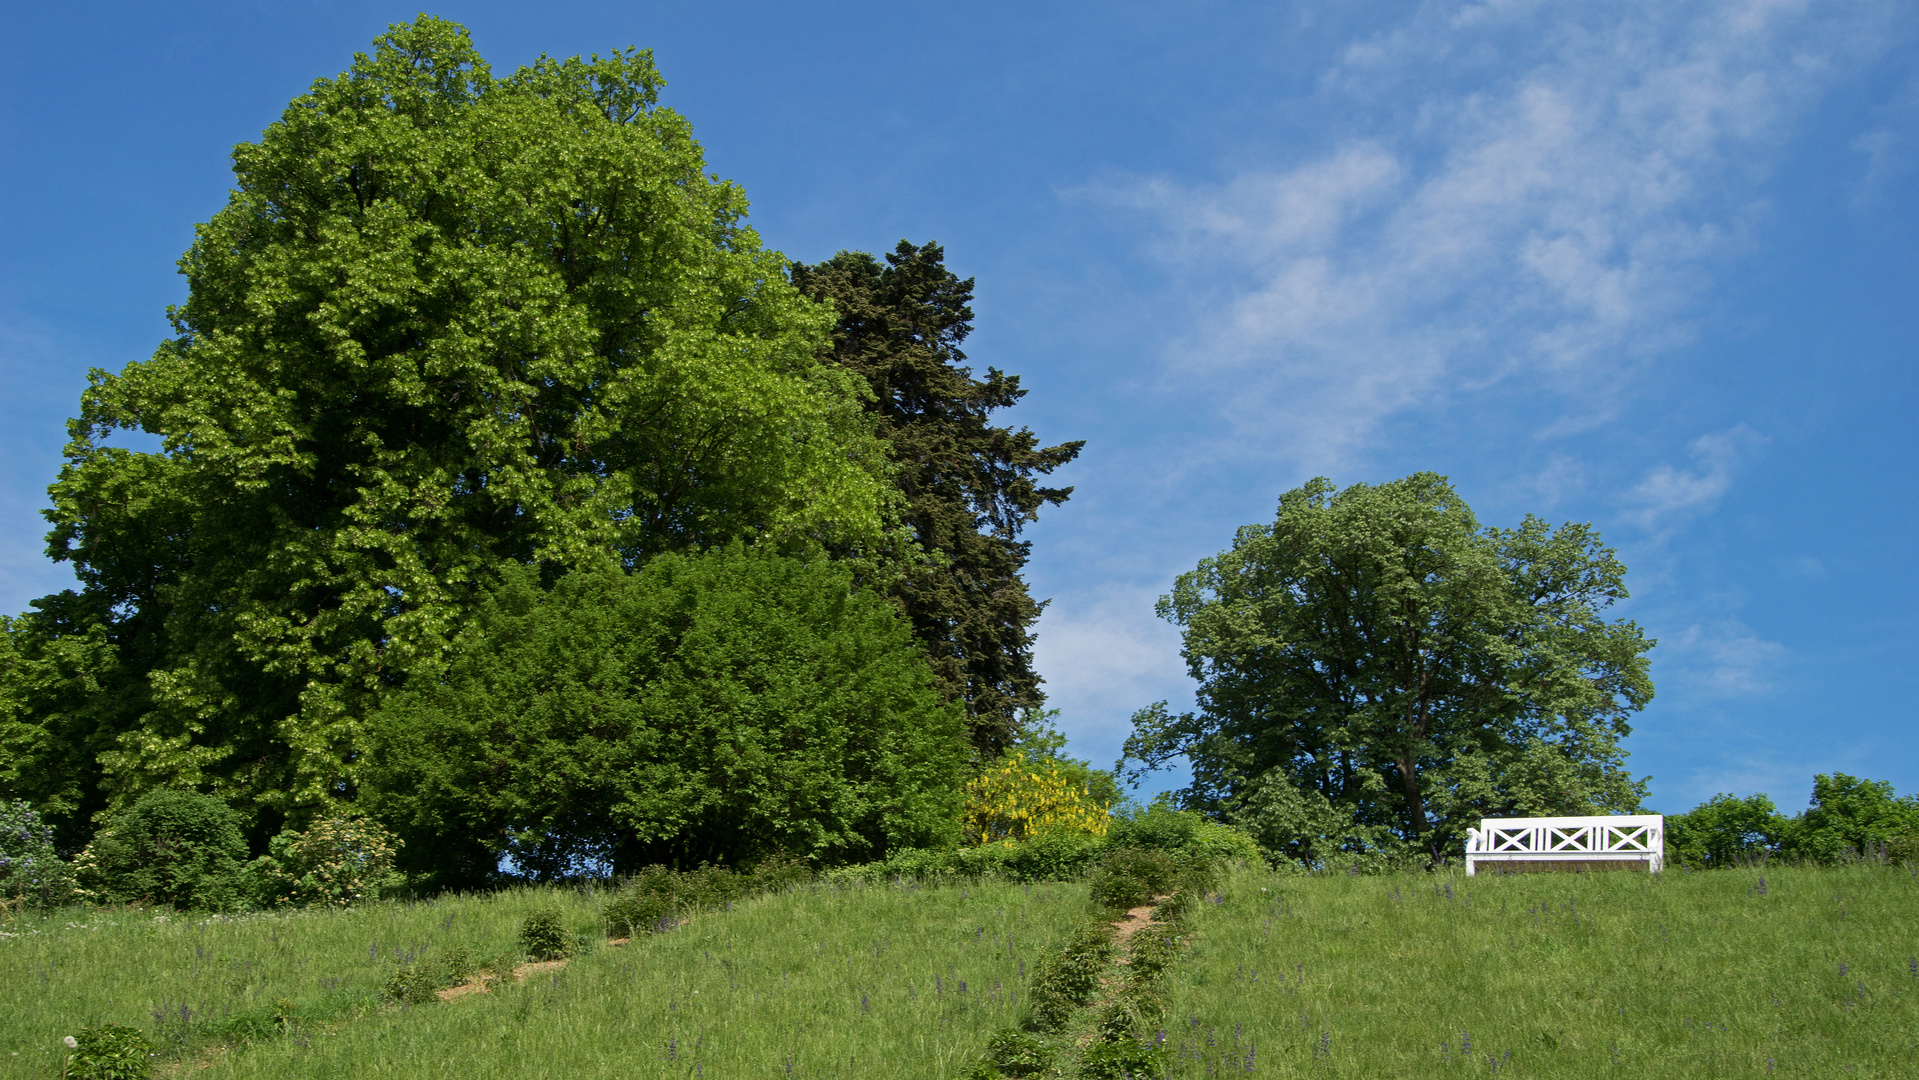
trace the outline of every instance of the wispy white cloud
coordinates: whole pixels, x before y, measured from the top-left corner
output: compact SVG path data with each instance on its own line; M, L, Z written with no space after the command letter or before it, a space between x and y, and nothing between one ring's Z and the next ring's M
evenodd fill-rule
M1758 184L1791 123L1844 67L1880 46L1870 31L1884 8L1868 4L1836 10L1768 0L1659 3L1428 5L1402 24L1353 44L1321 80L1320 103L1343 135L1313 159L1208 185L1159 178L1104 188L1100 197L1148 215L1158 237L1153 249L1199 291L1219 298L1176 349L1175 377L1229 382L1230 441L1311 469L1338 468L1394 413L1453 405L1479 389L1524 377L1555 393L1542 402L1535 431L1570 430L1607 420L1644 364L1688 339L1714 263L1739 249L1761 205Z
M1762 637L1738 619L1729 619L1714 623L1691 625L1679 634L1661 641L1662 667L1674 673L1683 692L1718 698L1750 697L1771 690L1789 653L1785 645Z
M1678 468L1667 462L1657 466L1626 495L1627 519L1647 529L1655 529L1682 513L1712 509L1731 487L1737 467L1757 449L1769 440L1742 424L1723 432L1701 436L1689 444L1688 452L1695 465L1691 468Z
M1036 629L1035 668L1045 673L1048 704L1061 710L1063 726L1073 734L1076 752L1091 755L1103 763L1116 757L1130 727L1131 714L1185 679L1178 629L1153 617L1156 589L1107 589L1102 595L1055 597Z

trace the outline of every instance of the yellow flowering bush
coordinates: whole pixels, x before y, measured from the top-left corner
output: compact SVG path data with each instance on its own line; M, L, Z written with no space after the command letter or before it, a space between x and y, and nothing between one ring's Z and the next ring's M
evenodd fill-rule
M1108 807L1094 798L1089 788L1066 775L1057 761L1028 764L1022 751L985 770L965 786L966 802L962 821L965 841L970 844L1020 841L1044 832L1062 831L1104 836L1108 822Z

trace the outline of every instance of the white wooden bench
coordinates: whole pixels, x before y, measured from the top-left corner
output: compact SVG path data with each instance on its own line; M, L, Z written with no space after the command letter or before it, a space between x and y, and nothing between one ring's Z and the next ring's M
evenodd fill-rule
M1466 852L1466 874L1473 877L1483 865L1493 872L1544 870L1627 869L1626 863L1644 862L1652 873L1663 869L1663 815L1620 815L1614 816L1498 819L1481 819L1480 829L1468 829Z

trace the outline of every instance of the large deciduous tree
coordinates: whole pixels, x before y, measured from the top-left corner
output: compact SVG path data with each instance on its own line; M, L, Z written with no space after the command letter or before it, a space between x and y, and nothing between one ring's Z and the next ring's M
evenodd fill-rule
M577 569L543 590L533 571L511 567L477 610L444 672L394 692L374 715L368 806L408 839L402 855L409 868L444 885L484 884L504 854L537 876L563 876L597 860L624 874L654 863L740 862L780 852L828 863L878 859L891 848L948 842L956 830L959 775L967 760L960 706L943 700L903 617L887 599L855 585L850 565L732 546L693 555L661 554L631 574L611 563Z
M441 654L489 568L506 560L557 569L609 556L633 565L656 553L748 538L860 548L879 539L892 493L858 378L820 360L832 314L791 287L785 260L744 226L741 190L709 176L687 121L656 103L662 82L647 52L538 63L496 79L459 26L425 17L385 34L340 77L317 81L257 141L234 149L235 189L181 261L189 298L170 313L177 334L146 361L92 377L53 496L51 555L75 565L88 598L70 634L97 635L151 697L99 755L123 798L163 783L208 786L278 814L352 792L363 755L363 717L380 695ZM139 429L162 440L151 454L106 445L114 429ZM49 680L65 660L36 645L27 659ZM50 753L88 744L92 735L66 733Z
M1073 489L1041 486L1037 479L1077 457L1082 440L1042 448L1034 432L991 424L991 412L1014 405L1026 394L1018 379L989 366L984 379L973 377L960 346L972 330L973 279L960 279L946 267L940 245L901 242L882 262L866 252L844 252L818 265L793 265L793 282L808 295L833 304L839 317L826 358L865 381L873 393L868 405L899 469L894 478L905 499L904 517L923 555L890 578L885 587L909 616L947 693L966 703L972 741L983 756L995 756L1014 741L1020 712L1044 701L1031 661L1032 627L1042 610L1021 577L1031 546L1017 537L1043 504L1061 505Z
M1324 478L1282 495L1274 523L1240 528L1232 547L1181 576L1157 610L1183 629L1185 660L1199 685L1198 712L1174 715L1162 703L1139 713L1125 753L1149 768L1186 754L1194 771L1184 802L1246 826L1276 855L1321 862L1338 854L1422 850L1437 856L1453 850L1478 817L1631 812L1645 792L1622 768L1627 719L1653 696L1646 654L1653 645L1630 620L1606 621L1601 612L1626 596L1624 567L1588 524L1550 525L1530 515L1517 529L1483 528L1442 476L1422 473L1395 482L1336 490Z

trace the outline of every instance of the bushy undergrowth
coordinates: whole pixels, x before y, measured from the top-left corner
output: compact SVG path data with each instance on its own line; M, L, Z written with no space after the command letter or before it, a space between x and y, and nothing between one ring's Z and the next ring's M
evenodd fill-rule
M76 873L90 897L109 902L142 902L219 911L244 907L251 898L247 871L248 851L242 831L243 817L220 799L189 790L161 789L144 795L125 810L110 816L75 862Z
M402 879L394 870L394 861L401 844L398 838L381 826L359 814L326 814L303 830L285 830L270 841L270 854L257 861L254 867L265 902L272 904L344 906L371 901L401 885Z
M70 902L74 898L75 886L71 867L59 857L54 840L54 832L25 801L0 803L0 908L19 906L51 907Z
M108 1023L97 1028L84 1028L73 1039L73 1051L65 1064L63 1075L67 1080L145 1080L153 1075L153 1046L141 1030Z
M1832 865L1861 860L1895 863L1919 859L1919 795L1896 797L1890 784L1835 773L1816 776L1809 809L1793 817L1780 812L1765 793L1742 798L1722 793L1686 813L1666 816L1666 843L1668 862L1697 868L1736 866L1777 860Z
M696 913L723 908L745 898L782 891L811 881L813 872L798 860L774 858L761 861L750 872L737 872L725 867L703 866L691 871L676 871L663 866L648 867L619 884L616 894L603 908L603 920L609 937L632 937L669 930Z

